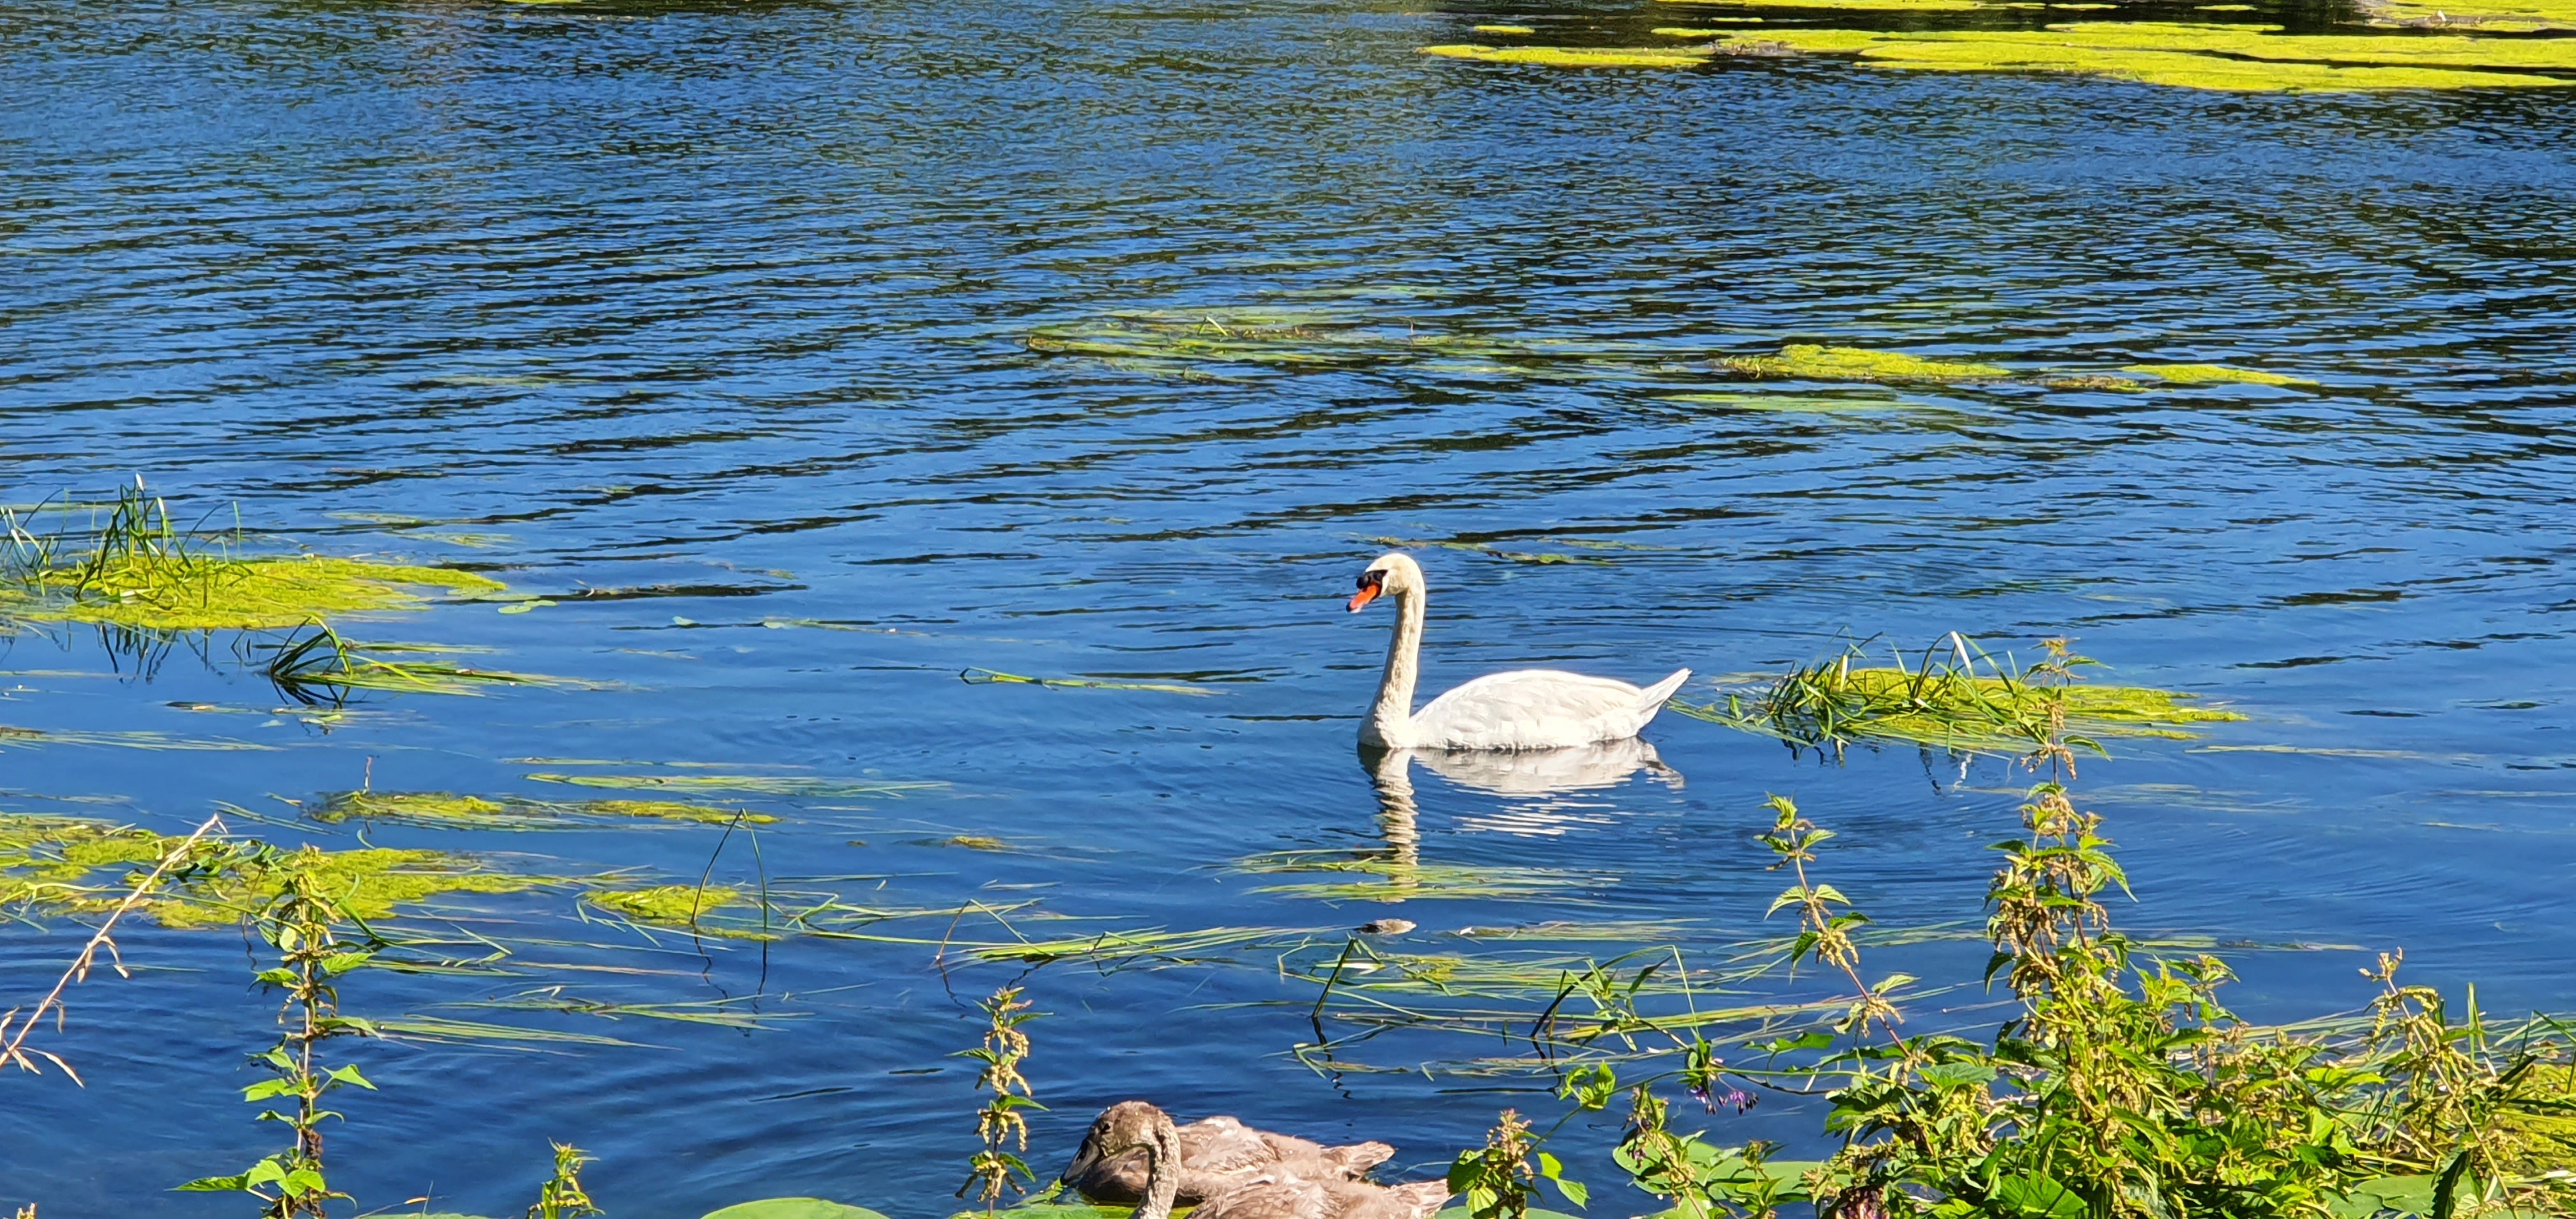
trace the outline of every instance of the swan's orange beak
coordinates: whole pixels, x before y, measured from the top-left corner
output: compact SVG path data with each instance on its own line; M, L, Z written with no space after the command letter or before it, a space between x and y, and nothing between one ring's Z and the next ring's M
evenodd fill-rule
M1380 594L1381 586L1374 584L1368 584L1360 587L1348 603L1348 609L1351 613L1360 611Z

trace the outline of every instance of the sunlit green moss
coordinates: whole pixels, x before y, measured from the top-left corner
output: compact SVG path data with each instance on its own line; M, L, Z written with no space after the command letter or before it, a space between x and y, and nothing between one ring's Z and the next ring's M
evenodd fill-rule
M2289 375L2208 364L2129 365L2124 371L2153 376L2174 384L2245 383L2272 385L2315 385L2314 381Z
M1496 47L1465 44L1450 44L1421 47L1422 54L1487 62L1581 68L1683 68L1708 62L1709 56L1654 48Z
M2036 31L1883 32L1789 29L1765 31L1764 40L1812 53L1855 53L1872 66L1914 70L2062 72L2106 76L2170 86L2233 91L2360 91L2427 88L2576 86L2576 77L2552 77L2499 69L2540 69L2576 72L2576 47L2563 40L2482 39L2462 36L2289 35L2276 26L2153 22L2063 24Z
M1985 364L1931 360L1895 352L1793 343L1774 356L1721 358L1719 364L1741 374L1761 378L1879 382L1969 382L2005 379L2012 375L2008 369Z

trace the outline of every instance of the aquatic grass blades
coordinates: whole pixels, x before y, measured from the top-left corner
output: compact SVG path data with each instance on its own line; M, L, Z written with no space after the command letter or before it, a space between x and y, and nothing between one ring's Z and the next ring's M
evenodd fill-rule
M2100 752L2099 738L2140 737L2195 739L2198 725L2243 720L2242 713L2193 705L2195 695L2140 687L2076 684L2054 691L2031 680L2056 656L2019 669L1952 634L1914 663L1895 653L1886 665L1868 665L1862 643L1848 644L1843 654L1791 670L1753 694L1730 693L1722 704L1693 704L1677 699L1671 707L1682 715L1782 739L1794 746L1839 749L1852 742L1903 743L1962 752L2018 755L2062 732L2078 747ZM2068 654L2062 662L2079 667L2094 662Z
M65 528L43 537L12 512L7 518L6 581L0 583L0 616L40 622L80 622L159 632L298 628L318 618L417 611L432 603L422 590L465 596L501 592L501 582L464 571L320 556L246 557L202 545L193 532L176 527L163 500L149 495L139 481L121 491L106 520L81 540Z

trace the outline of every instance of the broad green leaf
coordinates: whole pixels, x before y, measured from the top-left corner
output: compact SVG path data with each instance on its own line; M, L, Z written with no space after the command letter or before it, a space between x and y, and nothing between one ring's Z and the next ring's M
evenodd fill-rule
M2003 1177L1997 1181L1991 1195L1995 1203L2010 1214L2040 1219L2086 1219L2090 1211L2083 1199L2052 1178L2043 1174L2029 1173Z
M174 1191L210 1192L240 1192L247 1189L246 1175L236 1175L221 1177L205 1177L172 1187Z
M887 1219L880 1212L812 1197L789 1197L758 1200L731 1205L705 1215L703 1219Z
M2416 1216L2430 1215L2437 1182L2431 1174L2374 1178L2360 1183L2349 1193L2331 1203L2329 1208L2342 1219L2366 1219L2387 1211Z

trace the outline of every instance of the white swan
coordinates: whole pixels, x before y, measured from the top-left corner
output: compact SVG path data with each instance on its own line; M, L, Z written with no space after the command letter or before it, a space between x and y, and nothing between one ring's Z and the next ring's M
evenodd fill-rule
M1584 746L1636 737L1691 673L1682 668L1647 689L1612 680L1553 670L1521 670L1478 677L1432 700L1417 713L1411 710L1427 607L1427 587L1419 564L1399 551L1381 556L1362 572L1348 610L1357 612L1382 595L1396 600L1399 615L1377 697L1359 731L1362 744L1392 749L1529 750Z

